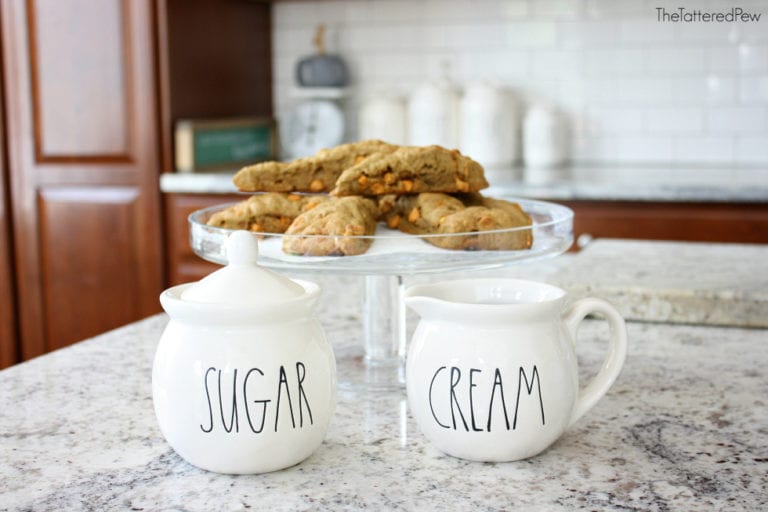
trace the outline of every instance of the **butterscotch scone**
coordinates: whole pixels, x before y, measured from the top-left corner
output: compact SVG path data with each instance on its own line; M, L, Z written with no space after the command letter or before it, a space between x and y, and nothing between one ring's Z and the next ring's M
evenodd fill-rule
M450 150L433 144L432 146L403 146L389 153L374 153L364 160L341 173L331 194L339 196L358 195L375 195L429 192L441 192L445 193L478 191L488 186L482 165L463 155L457 150Z
M437 228L444 222L447 217L465 209L464 205L461 200L449 195L440 193L422 193L399 196L392 194L381 197L379 201L379 207L381 216L386 223L388 227L412 234L422 234L437 233Z
M241 191L250 192L266 191L275 192L327 192L333 188L338 178L345 169L352 167L374 153L384 153L393 151L398 147L379 140L367 140L320 150L311 157L297 159L290 162L280 162L274 161L264 162L242 168L233 178L234 185Z
M459 236L430 236L423 239L436 246L447 249L482 250L508 250L529 249L532 243L532 236L530 228L508 232L487 232L531 225L531 219L515 203L494 199L484 203L485 198L472 196L472 200L480 204L465 204L460 198L440 193L423 193L418 195L386 196L379 201L379 208L388 226L410 234L425 235L446 235L462 233L472 233Z
M274 233L284 233L294 219L304 212L329 199L328 196L314 195L305 195L278 193L255 194L246 200L213 214L207 222L208 225L231 229L244 229L257 232Z
M528 226L532 225L532 220L519 204L511 201L483 196L479 193L458 194L457 196L468 207L480 206L490 209L499 209L504 211L513 221L513 226ZM519 245L519 248L530 248L533 242L532 228L527 230L519 230L514 232L508 233L508 236L515 238L515 245Z
M348 238L354 236L374 235L378 216L378 208L373 200L358 196L351 197L333 198L298 216L288 228L283 239L283 251L292 254L314 256L343 255L357 255L365 252L372 243L371 238ZM306 235L323 235L323 237L314 237Z

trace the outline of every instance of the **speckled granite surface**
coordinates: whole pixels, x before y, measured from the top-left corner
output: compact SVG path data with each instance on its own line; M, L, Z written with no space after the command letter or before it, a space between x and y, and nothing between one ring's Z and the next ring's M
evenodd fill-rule
M768 505L768 420L767 330L641 323L629 323L630 353L623 373L606 397L550 449L532 460L501 464L469 463L440 454L425 441L408 414L402 390L372 395L349 390L340 392L338 408L325 442L312 457L295 467L271 474L233 477L204 472L185 463L168 447L157 428L152 407L150 378L153 353L167 317L159 315L0 372L0 509L12 511L81 510L209 511L214 510L577 510L656 511L765 510ZM355 294L343 295L329 285L321 311L323 323L338 355L340 373L354 366L360 353L360 319ZM600 366L605 325L589 321L581 328L578 352L585 377Z
M600 297L613 303L624 317L631 320L676 323L750 327L768 327L768 244L723 244L599 239L593 241L579 253L568 253L553 259L488 271L449 274L445 276L420 276L409 279L409 283L476 276L501 276L542 281L557 285L567 290L571 298L590 296Z
M665 322L756 327L768 327L768 245L749 244L718 244L608 240L596 240L552 278L575 296L597 295L614 303L627 318Z

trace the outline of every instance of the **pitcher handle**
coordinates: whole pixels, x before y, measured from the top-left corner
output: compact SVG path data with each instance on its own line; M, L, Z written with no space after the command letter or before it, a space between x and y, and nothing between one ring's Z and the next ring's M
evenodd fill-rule
M580 391L568 426L570 427L597 403L606 393L616 380L623 366L627 352L627 334L625 321L618 311L610 304L604 300L593 298L584 298L573 303L565 312L563 316L565 325L575 344L578 327L587 315L594 313L601 313L609 323L610 333L608 353L600 370L587 386Z

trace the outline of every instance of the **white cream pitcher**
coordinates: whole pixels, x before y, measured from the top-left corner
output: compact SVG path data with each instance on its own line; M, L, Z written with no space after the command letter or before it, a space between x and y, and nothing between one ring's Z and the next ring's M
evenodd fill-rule
M336 402L336 371L334 355L314 311L320 292L319 286L311 282L295 281L257 265L258 247L255 236L245 231L235 231L228 239L226 248L229 264L198 282L176 286L163 292L159 300L171 318L160 340L154 361L152 381L154 407L162 434L177 453L191 464L210 471L235 474L262 473L289 467L309 457L323 443Z
M546 284L516 279L470 279L415 286L405 292L405 303L421 316L409 349L406 367L406 383L409 407L424 435L442 452L463 459L492 462L511 461L531 457L545 450L604 396L621 371L627 352L626 325L620 314L607 302L593 298L580 299L565 310L565 290ZM593 312L605 317L611 327L608 354L599 372L587 386L580 390L574 344L578 326L585 317Z

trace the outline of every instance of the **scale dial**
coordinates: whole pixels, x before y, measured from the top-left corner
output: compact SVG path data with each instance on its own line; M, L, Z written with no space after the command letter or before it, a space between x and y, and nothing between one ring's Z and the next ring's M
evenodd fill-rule
M344 116L338 105L331 101L315 99L301 102L290 112L281 135L286 150L293 159L312 155L321 149L339 145L344 137Z

